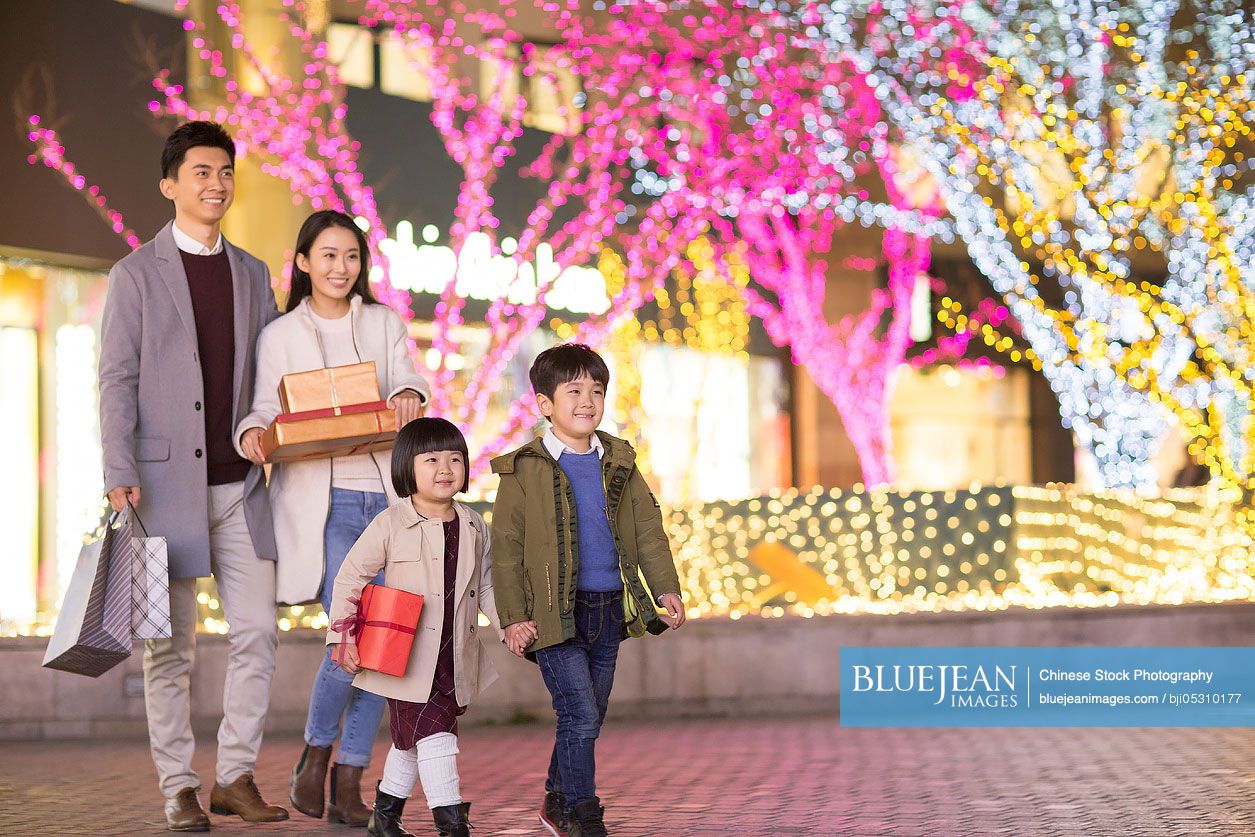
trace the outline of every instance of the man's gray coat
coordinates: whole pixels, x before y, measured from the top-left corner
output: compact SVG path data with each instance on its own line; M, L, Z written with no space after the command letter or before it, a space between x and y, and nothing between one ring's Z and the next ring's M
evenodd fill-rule
M117 263L110 274L103 315L99 369L100 419L106 492L120 486L141 486L139 514L149 534L167 538L171 578L203 577L210 574L209 517L203 383L191 296L170 223L153 239ZM278 315L266 265L223 239L234 280L234 328L233 427L248 414L252 404L256 340L263 327ZM245 513L257 556L271 560L276 559L272 522L261 469L253 465L245 481Z

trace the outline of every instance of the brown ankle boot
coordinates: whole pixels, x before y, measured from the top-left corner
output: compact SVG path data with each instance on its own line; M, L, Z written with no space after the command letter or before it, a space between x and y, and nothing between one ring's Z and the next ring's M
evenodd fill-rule
M295 809L305 815L315 818L322 818L324 813L326 777L331 751L331 747L315 747L307 744L292 772L290 799Z
M361 781L364 768L338 764L331 767L330 800L327 810L328 821L332 823L342 823L355 827L365 827L370 819L371 809L366 807L361 798Z

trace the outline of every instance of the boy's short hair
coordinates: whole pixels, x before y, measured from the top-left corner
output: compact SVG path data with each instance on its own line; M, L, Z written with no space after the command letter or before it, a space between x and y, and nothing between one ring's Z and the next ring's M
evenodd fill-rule
M177 179L178 170L184 161L188 150L195 147L204 147L219 148L226 152L233 167L235 160L235 146L231 137L220 124L210 121L191 121L180 126L171 133L166 140L161 159L162 178Z
M398 433L394 444L391 462L391 478L394 489L399 497L410 497L417 490L413 460L419 455L435 451L456 451L462 454L466 468L464 482L459 491L464 493L469 487L470 464L467 444L464 436L454 424L442 418L422 417L407 423Z
M553 398L557 388L586 374L604 387L609 387L609 370L605 362L595 351L585 344L565 343L547 349L538 355L531 367L529 377L535 394Z

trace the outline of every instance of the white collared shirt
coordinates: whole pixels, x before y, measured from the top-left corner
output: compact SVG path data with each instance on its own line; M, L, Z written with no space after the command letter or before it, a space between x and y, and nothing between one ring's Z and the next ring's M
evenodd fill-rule
M183 233L175 222L172 226L172 231L175 242L179 250L193 255L204 256L218 255L223 249L223 238L220 232L213 247L208 247L184 232Z
M604 455L604 448L596 432L592 435L590 441L591 449L582 453L574 450L559 439L550 426L542 438L542 443L547 451L556 461L565 452L570 452L575 455L585 455L593 452L601 459Z

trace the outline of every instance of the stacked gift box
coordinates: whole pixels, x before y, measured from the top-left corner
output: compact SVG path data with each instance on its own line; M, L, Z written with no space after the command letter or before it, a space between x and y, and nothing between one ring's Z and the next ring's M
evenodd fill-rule
M395 413L380 397L374 361L283 375L278 388L282 411L261 436L261 447L267 463L337 457L391 448L396 436Z

